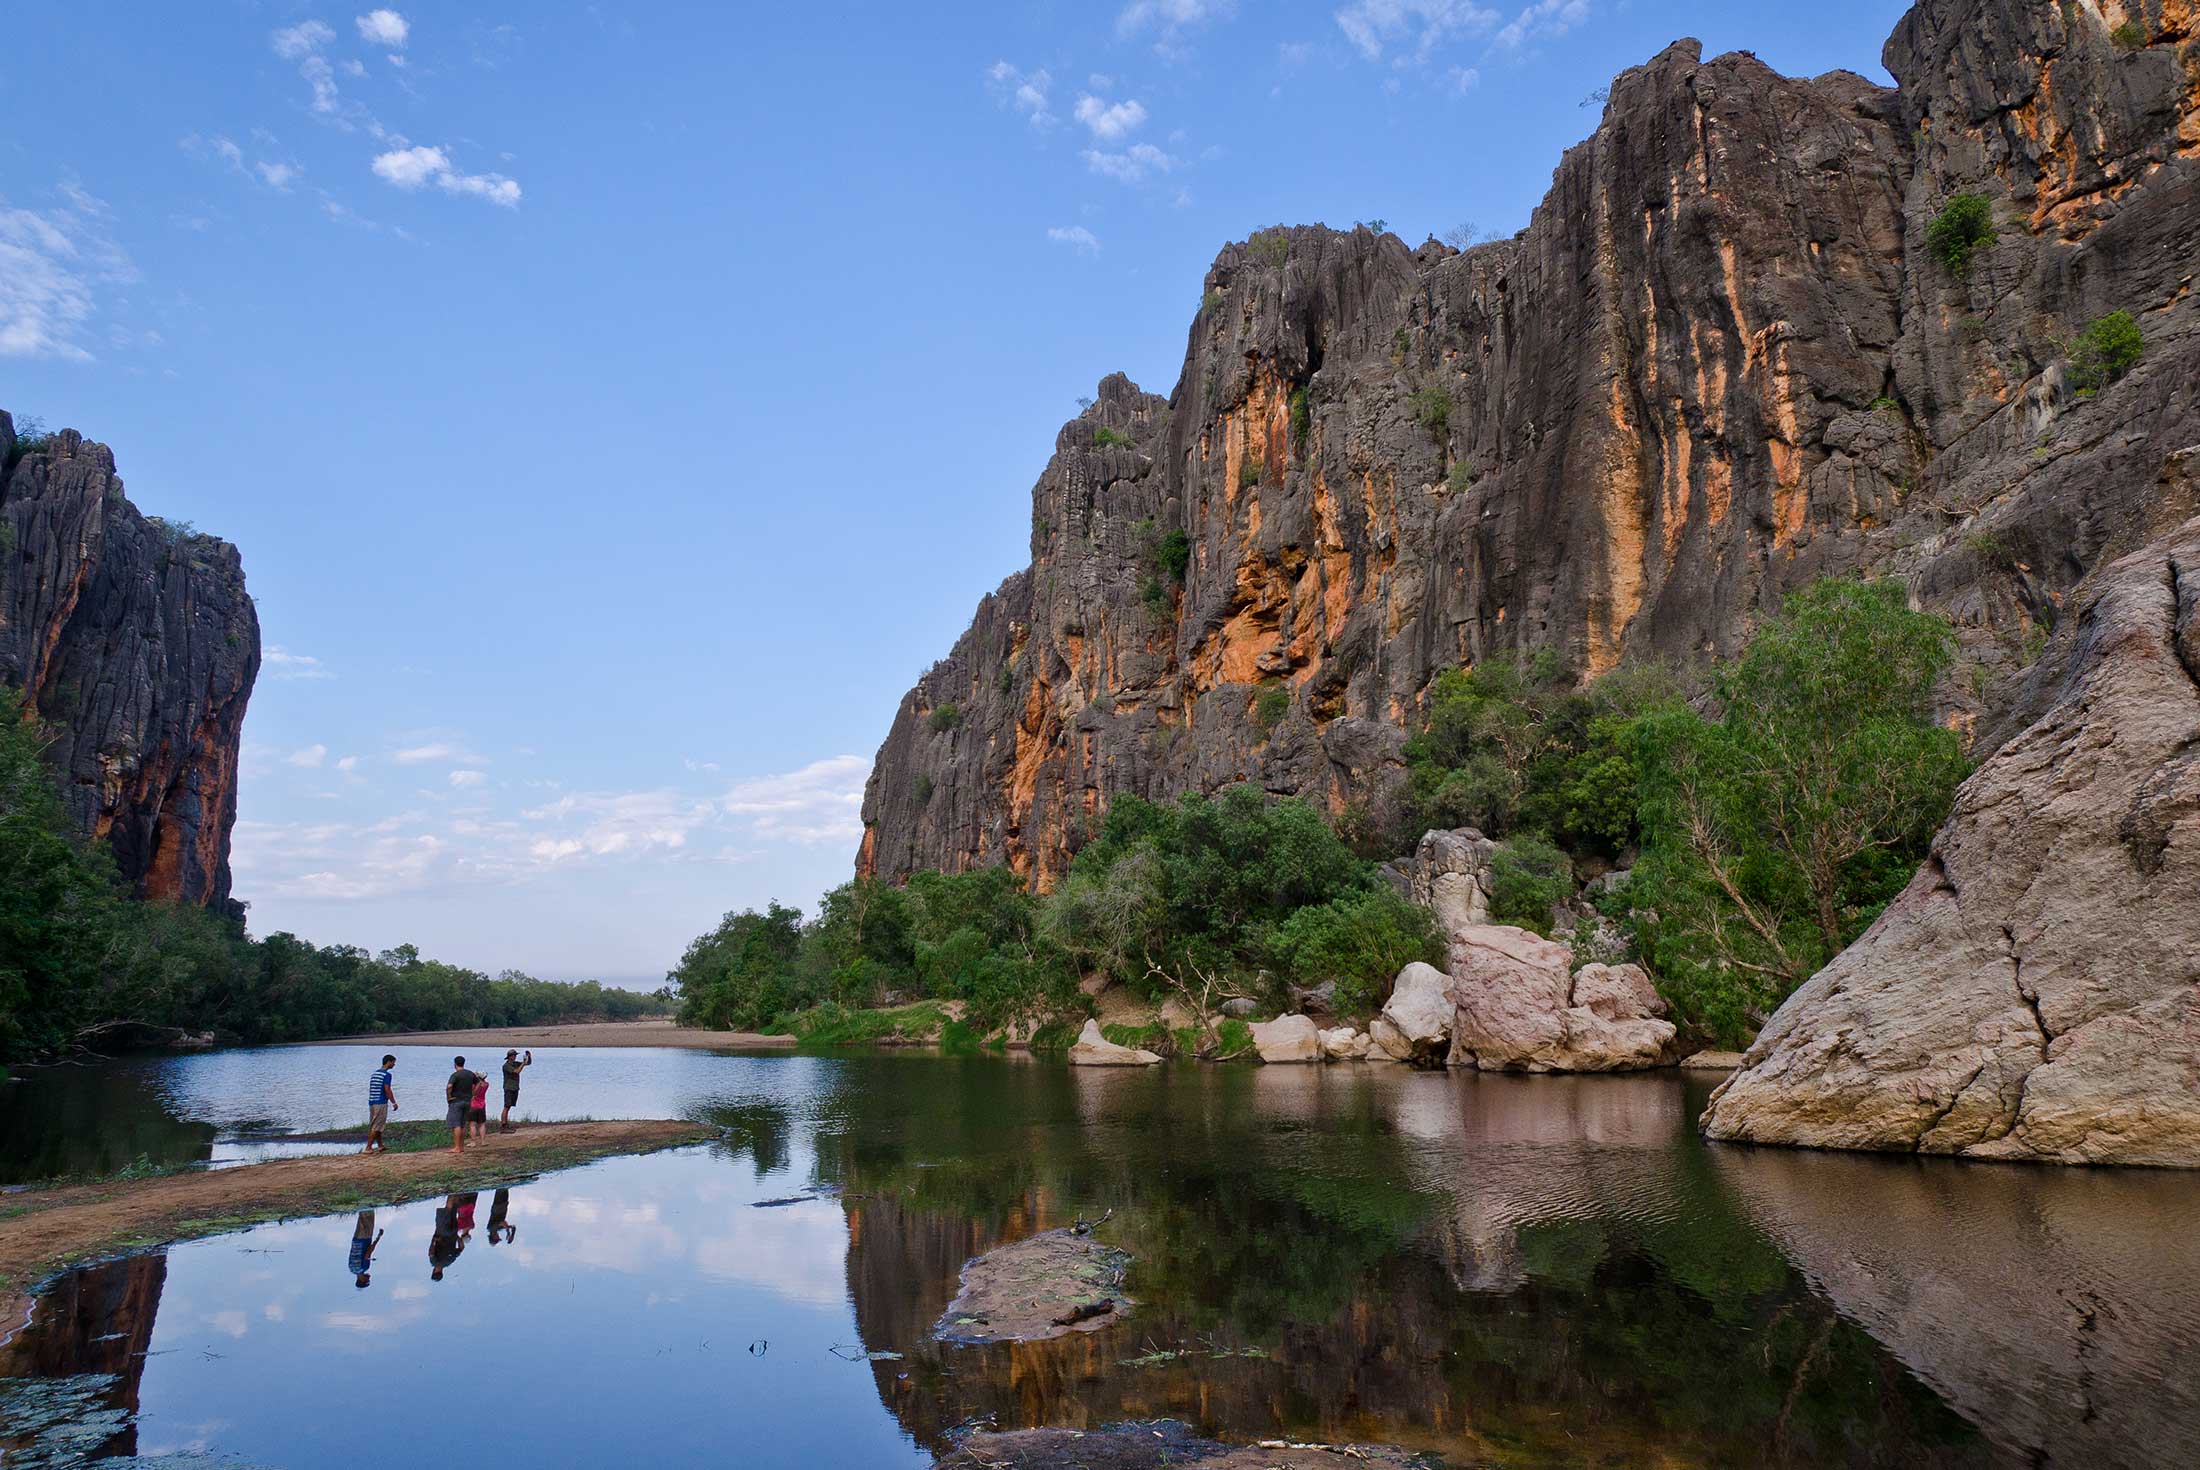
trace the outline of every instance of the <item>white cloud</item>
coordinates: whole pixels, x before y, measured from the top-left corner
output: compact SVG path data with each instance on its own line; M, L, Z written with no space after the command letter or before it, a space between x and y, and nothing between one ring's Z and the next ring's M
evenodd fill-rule
M304 768L319 768L323 763L327 754L327 748L324 744L316 743L295 751L285 758L287 763L293 766Z
M1074 109L1074 116L1090 130L1097 140L1113 142L1136 130L1147 118L1146 109L1135 99L1111 104L1089 94L1080 98Z
M1587 18L1590 7L1587 0L1536 0L1525 8L1493 37L1493 47L1517 50L1535 40L1562 35Z
M277 55L286 60L298 60L315 53L335 39L335 30L319 20L308 20L297 25L275 30L270 37L271 46Z
M111 236L111 210L71 181L58 188L65 202L60 207L38 210L10 207L0 198L0 357L54 357L83 363L93 359L83 344L81 336L95 314L97 287L135 283L139 278L132 261Z
M1165 32L1172 32L1227 17L1234 12L1234 0L1134 0L1118 16L1117 27L1120 35L1133 36L1150 26L1157 26Z
M262 161L255 164L255 168L264 183L276 190L286 190L299 171L295 166L286 163Z
M1480 77L1478 69L1469 67L1454 67L1448 76L1454 91L1461 94L1471 91L1479 85Z
M1049 109L1049 95L1052 85L1051 75L1044 67L1027 73L1004 60L995 63L986 73L989 88L1000 102L1025 116L1033 127L1042 130L1052 126L1057 120Z
M377 9L355 18L355 24L362 40L369 44L390 49L402 49L407 43L410 25L400 13L389 9Z
M450 771L448 779L450 785L454 788L478 787L486 781L486 773L477 769L461 769Z
M715 815L712 805L667 790L620 793L570 793L549 804L522 812L525 819L575 828L558 840L579 842L583 851L593 856L607 856L658 849L676 849L684 846L689 833Z
M502 207L516 207L522 197L519 183L499 173L468 175L456 171L444 149L424 145L393 149L376 156L371 163L373 173L399 188L414 191L432 182L446 192L483 198Z
M1369 60L1381 60L1388 45L1412 40L1416 59L1425 59L1436 46L1453 37L1483 33L1498 22L1500 13L1465 0L1353 0L1335 13L1335 20L1350 41Z
M317 657L292 652L280 645L269 645L263 653L263 665L275 678L285 680L316 680L335 678L333 672L326 668Z
M720 803L727 814L749 818L757 835L810 843L853 840L861 835L860 808L871 762L857 755L840 755L813 762L793 772L750 779L734 784Z
M446 742L433 742L399 749L392 754L392 759L401 764L419 764L472 759L456 745Z
M1079 254L1096 255L1101 251L1100 243L1090 230L1082 226L1050 227L1046 233L1049 240L1073 246Z
M356 768L360 759L355 755L346 755L337 760L334 767L338 772L352 773Z
M1179 166L1181 161L1152 145L1140 143L1120 152L1112 153L1090 149L1084 151L1083 156L1091 172L1128 184L1140 183L1149 173L1166 173Z

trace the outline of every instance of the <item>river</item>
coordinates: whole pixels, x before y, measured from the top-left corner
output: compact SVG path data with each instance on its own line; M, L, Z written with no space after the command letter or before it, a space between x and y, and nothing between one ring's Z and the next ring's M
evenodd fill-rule
M1458 1466L2185 1466L2200 1462L2200 1178L1750 1150L1703 1144L1692 1128L1710 1081L1676 1074L1597 1078L1459 1076L1364 1065L1082 1071L1031 1058L893 1053L749 1056L639 1049L537 1052L521 1111L536 1117L686 1116L727 1125L724 1144L588 1166L491 1193L376 1209L366 1283L353 1270L354 1215L273 1224L90 1267L57 1281L0 1363L1 1401L15 1406L16 1465L78 1464L83 1456L230 1456L274 1470L461 1455L517 1465L923 1466L959 1424L1085 1426L1168 1415L1220 1436L1399 1442ZM288 1047L54 1070L0 1087L0 1174L11 1179L191 1158L221 1164L294 1149L253 1135L354 1123L378 1048ZM948 1348L929 1336L969 1256L1039 1229L1106 1216L1103 1232L1132 1252L1130 1318L1102 1332L1035 1344ZM434 1116L449 1052L400 1048L398 1117Z

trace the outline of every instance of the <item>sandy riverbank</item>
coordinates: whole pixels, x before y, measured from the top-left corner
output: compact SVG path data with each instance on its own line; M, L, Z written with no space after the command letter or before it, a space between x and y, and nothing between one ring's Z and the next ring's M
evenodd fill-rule
M351 1154L298 1158L230 1168L0 1194L0 1343L13 1334L27 1318L30 1292L40 1281L68 1265L114 1253L244 1228L261 1221L388 1205L460 1189L485 1187L615 1154L643 1153L718 1137L717 1128L679 1120L614 1120L528 1125L511 1134L492 1134L456 1158L445 1149L374 1155Z
M686 1027L664 1018L624 1022L592 1022L521 1027L390 1033L325 1039L311 1044L324 1045L392 1043L497 1049L567 1047L596 1048L645 1047L677 1047L720 1050L792 1048L795 1037Z

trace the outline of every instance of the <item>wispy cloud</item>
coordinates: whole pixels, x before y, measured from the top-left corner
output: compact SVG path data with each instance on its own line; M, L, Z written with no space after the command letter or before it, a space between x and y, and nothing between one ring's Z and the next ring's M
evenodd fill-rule
M1100 242L1088 228L1079 226L1050 227L1046 233L1049 239L1058 243L1070 245L1081 255L1097 255L1101 248Z
M276 55L282 59L295 61L316 53L335 40L336 34L332 28L318 20L310 19L295 25L275 30L270 34L270 44Z
M1475 4L1472 0L1354 0L1335 12L1335 20L1348 39L1368 61L1382 60L1389 47L1404 44L1411 46L1411 59L1424 60L1436 47L1454 38L1487 33L1501 18L1498 11Z
M749 818L757 835L810 843L856 839L861 833L860 807L871 762L853 754L820 759L792 772L741 781L729 790L720 805L727 814Z
M370 165L374 174L402 190L413 191L432 183L449 193L479 197L506 208L516 208L522 198L520 184L501 173L463 174L454 168L445 149L428 146L413 146L389 150L376 156Z
M91 362L93 355L82 343L95 312L100 287L132 284L140 278L126 251L113 239L111 210L71 180L59 185L62 205L42 210L12 207L0 198L0 357L51 357L80 362Z
M316 769L322 766L328 753L325 744L316 743L294 751L285 758L287 764L301 768Z
M1140 143L1118 153L1088 148L1082 154L1091 172L1128 184L1136 184L1153 174L1165 174L1180 166L1182 161L1153 145Z
M1154 50L1165 59L1176 60L1187 54L1183 39L1188 33L1213 22L1229 18L1235 12L1235 0L1133 0L1117 15L1118 36L1128 39L1152 32L1156 35Z
M355 25L362 40L369 44L392 50L400 50L406 46L409 36L409 24L399 12L389 9L377 9L355 18Z
M400 748L391 753L391 759L400 764L411 765L431 763L471 762L476 758L456 744L444 741L433 741L426 743Z
M275 678L285 680L321 680L335 678L334 674L317 657L293 652L280 645L270 645L264 651L262 657L263 667Z
M463 788L478 787L485 783L487 776L485 772L477 769L460 769L449 772L448 782L454 788Z
M1538 40L1563 35L1588 17L1590 10L1589 0L1536 0L1523 9L1493 37L1493 48L1508 50L1518 50Z
M1057 120L1048 107L1053 78L1044 67L1026 72L1004 60L995 63L986 73L989 88L1001 104L1023 115L1034 128L1043 130L1054 125Z
M1106 142L1113 142L1134 131L1146 121L1147 113L1143 105L1134 99L1111 103L1088 93L1080 98L1074 109L1074 117L1089 129L1096 139Z

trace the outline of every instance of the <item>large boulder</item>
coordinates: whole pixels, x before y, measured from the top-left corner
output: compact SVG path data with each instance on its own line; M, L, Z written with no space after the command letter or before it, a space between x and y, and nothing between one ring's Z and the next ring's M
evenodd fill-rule
M1450 1064L1495 1071L1598 1072L1654 1067L1669 1060L1677 1029L1662 1017L1665 1007L1644 973L1637 966L1591 964L1574 973L1570 947L1512 926L1480 925L1457 930L1451 947L1452 991L1458 1007L1451 1035Z
M1426 831L1412 856L1388 870L1406 895L1432 912L1446 937L1459 928L1488 923L1490 916L1490 867L1499 844L1472 828Z
M1329 1060L1360 1060L1369 1057L1372 1042L1370 1036L1349 1026L1323 1029L1319 1034L1323 1056Z
M1999 750L1964 784L1923 868L1865 935L1789 996L1712 1100L1703 1127L1715 1139L2063 1162L2200 1166L2200 750L2200 518L2103 569L2080 602L2064 675L2047 711Z
M1415 960L1401 969L1382 1011L1369 1026L1374 1043L1396 1060L1424 1066L1436 1066L1444 1060L1451 1030L1455 1005L1450 994L1450 978L1432 965Z
M1100 1023L1095 1019L1088 1019L1076 1040L1069 1049L1068 1060L1072 1065L1089 1066L1137 1066L1157 1064L1162 1060L1157 1054L1143 1049L1126 1047L1107 1040L1102 1033Z
M1313 1021L1304 1015L1292 1014L1271 1021L1252 1023L1250 1027L1255 1051L1263 1063L1294 1063L1319 1062L1324 1059L1320 1032Z

